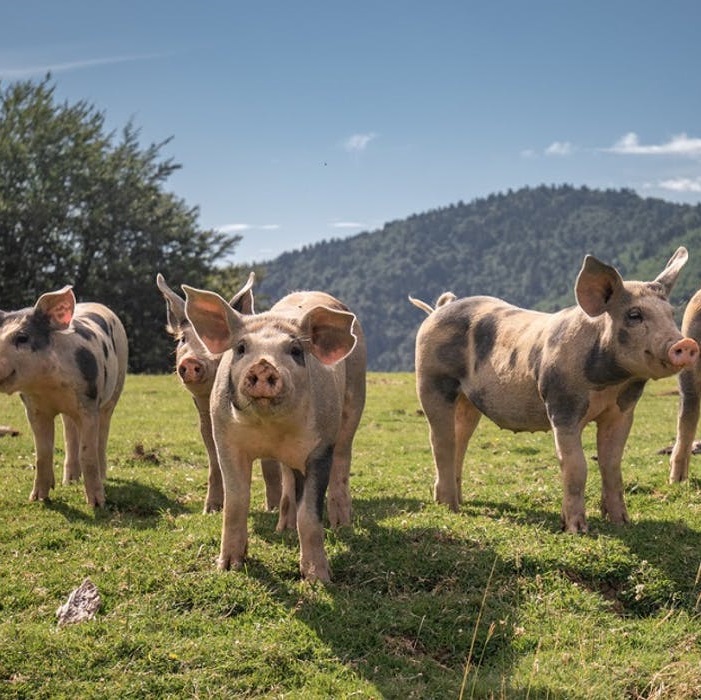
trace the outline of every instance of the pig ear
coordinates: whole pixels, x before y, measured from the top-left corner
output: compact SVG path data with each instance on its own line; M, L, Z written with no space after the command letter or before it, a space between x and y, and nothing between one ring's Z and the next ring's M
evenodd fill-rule
M158 273L156 278L156 282L158 287L166 301L167 323L168 330L171 334L175 335L182 324L186 319L185 312L185 301L168 286L162 274Z
M196 289L185 285L181 285L186 294L185 311L187 317L201 341L212 354L220 354L230 348L232 343L233 333L240 323L240 316L222 297L215 293Z
M302 319L300 324L302 331L311 344L311 352L319 361L326 365L331 365L344 359L354 349L356 342L356 337L352 330L356 315L352 313L323 306L317 306L308 311Z
M685 265L688 259L688 250L681 245L675 252L668 262L665 268L654 281L660 284L663 288L665 292L665 296L668 297L672 290L676 281L681 268Z
M610 299L623 285L623 281L617 270L611 266L603 263L591 255L586 255L575 284L575 296L580 307L590 316L598 316L604 312Z
M41 313L49 318L52 328L59 330L65 330L69 325L73 317L76 303L76 299L71 286L66 286L59 291L46 293L40 296L35 305L35 310Z
M231 307L240 313L249 315L254 313L254 298L252 290L252 287L255 280L255 273L251 271L247 281L244 285L232 298L229 303Z

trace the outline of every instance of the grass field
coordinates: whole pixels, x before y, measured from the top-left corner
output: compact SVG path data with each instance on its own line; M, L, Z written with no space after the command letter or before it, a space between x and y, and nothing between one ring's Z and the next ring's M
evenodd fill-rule
M222 515L201 514L206 487L205 456L190 399L173 376L130 376L112 425L106 510L94 512L84 504L82 485L57 486L49 503L28 503L32 481L33 445L19 397L0 396L0 423L20 428L21 436L0 438L0 697L15 698L588 698L701 698L701 480L701 457L693 459L689 484L667 485L668 458L657 451L673 441L677 403L674 379L647 385L624 458L624 480L631 525L616 528L598 517L600 483L595 461L591 460L586 502L591 532L584 536L564 535L559 528L561 491L551 434L510 434L483 420L467 453L462 512L452 513L432 503L433 472L425 419L419 412L411 374L369 374L367 406L357 437L352 471L353 527L325 533L334 581L326 586L299 581L296 534L275 534L276 514L263 511L262 477L256 469L250 520L249 560L245 571L220 573L215 569ZM57 628L55 611L87 576L101 592L102 605L94 621ZM587 456L594 457L594 430L585 432ZM55 470L59 483L62 448L59 429Z

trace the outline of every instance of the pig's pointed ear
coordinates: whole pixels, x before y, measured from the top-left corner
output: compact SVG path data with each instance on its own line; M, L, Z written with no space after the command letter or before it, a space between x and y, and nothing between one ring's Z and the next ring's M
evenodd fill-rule
M46 293L40 296L35 305L35 310L48 317L52 328L58 330L65 330L69 325L73 317L76 304L76 300L71 286L66 286L59 291Z
M166 302L167 322L167 329L172 334L176 334L179 328L186 319L185 312L185 301L168 286L162 274L158 273L156 279L156 283Z
M676 282L679 273L681 269L686 263L688 259L688 250L681 245L675 252L668 262L665 268L654 281L658 283L663 287L666 298L670 294Z
M350 354L356 345L356 337L352 330L356 318L353 313L322 306L317 306L308 311L302 319L301 324L302 332L310 344L312 354L321 362L326 365L331 365L342 360Z
M185 285L181 285L186 294L185 309L186 316L200 339L210 353L217 355L222 353L231 347L233 330L237 325L239 316L222 297L215 293L196 289Z
M600 261L591 255L586 255L575 284L575 294L578 305L591 317L598 316L606 311L607 305L612 296L623 286L623 280L616 269Z
M251 271L247 280L243 287L233 296L229 303L231 307L240 313L249 315L254 313L254 298L252 289L255 279L255 273Z

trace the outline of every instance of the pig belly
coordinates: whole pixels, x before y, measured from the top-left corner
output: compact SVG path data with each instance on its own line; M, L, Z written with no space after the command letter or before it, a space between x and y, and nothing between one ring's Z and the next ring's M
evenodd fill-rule
M527 390L517 384L505 383L501 383L488 387L463 387L464 394L476 408L500 428L516 432L527 431L531 432L542 431L549 431L551 427L544 404L536 392Z

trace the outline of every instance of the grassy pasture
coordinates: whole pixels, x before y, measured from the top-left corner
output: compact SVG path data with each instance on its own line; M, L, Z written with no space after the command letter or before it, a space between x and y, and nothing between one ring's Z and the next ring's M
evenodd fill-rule
M28 503L32 480L33 445L19 397L0 396L0 423L20 428L20 437L0 437L0 697L15 698L574 698L696 698L701 696L701 464L694 457L689 484L667 485L668 458L656 452L673 440L677 402L674 379L649 384L640 403L624 459L624 480L631 525L616 528L598 517L600 481L592 459L586 501L591 532L583 537L559 532L560 485L551 434L510 434L483 420L465 459L464 505L457 515L432 503L433 473L425 420L418 410L412 374L369 374L367 407L356 440L352 478L354 526L325 533L334 582L327 586L299 581L296 534L275 534L276 515L263 510L262 478L256 470L250 522L249 560L245 571L220 573L215 568L222 516L201 514L206 487L205 457L190 399L173 376L130 376L112 425L106 510L94 512L84 504L82 486L57 486L49 503ZM95 621L57 628L55 610L87 575L99 587L103 602ZM59 483L63 444L57 423L56 473ZM587 456L594 457L594 430L585 432Z

